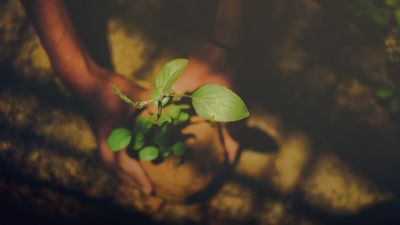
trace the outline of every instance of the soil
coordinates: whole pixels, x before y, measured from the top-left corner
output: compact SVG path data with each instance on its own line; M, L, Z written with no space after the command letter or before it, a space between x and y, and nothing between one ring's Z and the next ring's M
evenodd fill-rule
M180 159L176 157L169 157L160 163L141 161L141 163L154 185L157 196L161 197L168 201L177 202L183 202L195 194L205 190L213 179L223 168L225 158L224 154L224 150L218 136L217 129L210 123L203 122L192 124L183 130L183 134L191 134L194 136L187 141L188 149L188 153Z

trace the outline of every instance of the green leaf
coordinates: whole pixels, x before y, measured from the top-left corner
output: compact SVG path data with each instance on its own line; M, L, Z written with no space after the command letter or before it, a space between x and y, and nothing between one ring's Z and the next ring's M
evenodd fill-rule
M134 101L130 99L130 98L123 94L115 84L112 85L112 86L115 93L123 100L127 103L129 104L133 104L134 102Z
M395 18L397 23L400 24L400 9L396 9L395 14Z
M159 153L159 149L154 146L145 146L139 153L139 158L140 160L149 161L153 160L157 158Z
M140 149L144 146L145 142L145 137L143 133L139 131L135 135L133 147L135 150L139 150Z
M124 128L116 128L118 129L114 129L107 139L107 143L110 149L114 152L118 151L128 146L131 141L132 138L131 133L128 129Z
M186 148L186 147L185 143L181 142L178 142L174 144L171 148L173 154L177 156L182 156Z
M185 122L188 121L190 116L189 117L189 113L185 112L182 112L178 115L180 116L176 119L181 122Z
M168 111L168 115L172 118L174 119L178 119L181 109L178 105L172 104L171 104L167 110Z
M400 99L395 98L397 99L393 99L390 104L390 110L394 113L399 113L400 111Z
M144 132L142 133L146 133L152 128L153 124L151 120L145 117L139 117L138 120L138 129L142 131Z
M161 104L163 107L169 103L171 99L171 97L165 97L161 100Z
M371 10L368 15L373 22L380 25L386 25L389 23L390 19L390 11L386 9L374 8L376 9L371 9Z
M192 95L192 102L195 110L199 115L208 120L223 122L227 122L240 120L245 118L249 116L249 112L246 105L241 98L229 89L219 85L215 84L206 84L195 91Z
M161 71L158 75L156 79L156 87L158 91L162 94L164 94L170 92L173 85L179 78L188 65L188 61L187 59L179 58L180 59L175 59L165 64Z
M165 124L162 126L154 132L153 141L153 143L159 146L165 146L167 141L167 138L168 124Z
M377 97L382 98L389 98L393 97L395 93L393 89L385 88L382 88L378 89L376 93Z
M158 121L158 125L161 126L165 123L170 123L172 122L172 118L168 115L165 113L163 113L160 117Z
M394 5L398 4L398 0L385 0L385 4L388 6L396 6Z

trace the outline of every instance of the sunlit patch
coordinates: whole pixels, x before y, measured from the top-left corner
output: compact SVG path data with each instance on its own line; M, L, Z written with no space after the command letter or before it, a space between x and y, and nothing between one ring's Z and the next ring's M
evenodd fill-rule
M61 145L78 151L85 152L90 152L96 150L96 145L95 138L93 135L89 126L82 116L70 113L64 112L60 110L53 109L41 110L36 116L36 124L34 129L36 133L47 140L61 144Z
M356 213L364 208L377 203L390 199L391 195L381 190L379 190L371 184L365 179L358 175L336 157L332 155L327 155L320 158L312 169L310 176L304 183L302 186L307 201L314 206L331 212L348 214L352 214Z
M116 19L111 19L108 23L108 38L110 46L111 51L112 61L116 71L121 74L126 76L130 76L135 71L145 64L143 57L144 51L147 46L143 38L140 33L136 33L128 32L121 22Z
M265 214L261 215L262 221L263 221L268 224L273 225L281 224L283 221L281 220L287 219L288 216L286 210L287 212L287 210L283 202L281 201L270 201L266 203L265 208Z
M16 58L14 62L14 66L18 72L25 75L37 77L40 80L47 80L51 75L52 71L50 62L46 52L41 44L39 39L37 35L31 29L28 36L27 34L23 42L20 46L17 53Z
M16 130L25 129L28 127L33 129L32 132L48 141L52 143L57 143L64 147L83 152L88 152L93 151L96 147L95 139L87 123L81 116L56 109L46 108L40 108L36 98L29 96L20 96L12 95L9 93L5 92L0 95L0 115L3 121L13 126Z
M0 63L1 63L15 53L15 45L20 38L21 29L24 24L25 18L25 12L20 2L21 1L0 1L0 59Z
M33 97L29 96L15 96L8 92L2 92L0 95L0 118L1 122L6 122L13 125L13 126L21 128L26 127L32 123L32 116L34 111L38 109L38 104L37 100Z
M261 129L262 131L271 136L271 137L279 142L283 139L282 134L281 122L278 116L268 113L260 107L254 107L250 109L251 113L250 117L248 118L247 125L250 127Z
M268 169L272 163L273 157L271 154L257 152L245 149L241 155L240 158L239 162L236 168L237 173L241 175L258 179L266 178L271 173Z
M303 69L305 65L307 55L304 49L301 48L297 46L296 45L293 41L289 40L281 44L280 48L277 49L277 66L282 75L286 75L285 76L293 74Z
M287 193L293 190L293 189L297 184L301 175L303 169L308 160L310 152L310 145L308 137L301 133L294 133L287 136L280 144L280 148L277 154L276 159L273 170L271 180L272 185L276 188L276 190L283 193Z
M210 211L211 215L215 215L219 220L230 219L243 219L247 217L251 214L253 209L253 205L252 192L247 188L238 184L232 183L228 183L224 185L224 186L212 200L210 204Z

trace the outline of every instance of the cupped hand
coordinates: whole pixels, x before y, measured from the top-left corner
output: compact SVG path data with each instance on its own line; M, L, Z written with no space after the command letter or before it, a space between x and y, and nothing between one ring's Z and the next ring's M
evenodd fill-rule
M119 98L114 92L112 85L116 84L123 93L135 100L142 100L148 98L150 91L143 89L124 77L94 65L89 71L88 81L81 86L75 85L72 91L81 101L87 118L95 135L102 159L111 168L126 182L140 189L147 194L151 193L153 189L151 183L139 163L139 162L128 155L126 149L120 151L115 153L110 150L107 144L107 138L113 129L120 127L130 127L133 122L131 116L134 109Z

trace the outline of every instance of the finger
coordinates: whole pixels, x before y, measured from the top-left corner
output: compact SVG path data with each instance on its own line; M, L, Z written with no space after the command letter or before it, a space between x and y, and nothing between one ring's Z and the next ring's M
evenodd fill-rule
M142 167L141 166L138 161L132 158L127 154L126 150L123 150L118 153L118 157L117 158L119 167L121 168L124 173L128 175L127 179L131 179L130 180L126 182L132 182L133 179L135 183L139 185L141 189L145 194L149 194L153 192L153 188L151 183Z
M96 135L98 147L99 148L101 157L107 166L111 168L115 168L116 166L116 162L114 153L112 152L107 143L107 136L110 131L108 130L111 130L104 127L102 127L97 130Z
M226 126L224 125L218 127L221 129L221 130L224 146L227 152L229 162L232 163L234 162L237 155L239 149L239 145L238 142L235 141L229 133Z

